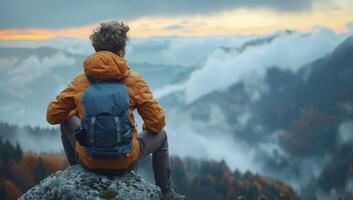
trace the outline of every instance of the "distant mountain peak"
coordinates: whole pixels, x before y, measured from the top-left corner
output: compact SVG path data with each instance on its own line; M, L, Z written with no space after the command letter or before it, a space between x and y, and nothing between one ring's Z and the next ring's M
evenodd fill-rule
M284 30L274 34L272 34L268 36L264 37L256 38L252 40L246 42L242 45L239 47L234 48L226 47L221 47L222 50L228 53L234 51L238 52L239 54L245 51L247 48L252 47L260 46L271 43L274 40L284 35L290 35L294 33L295 33L295 31L289 30Z

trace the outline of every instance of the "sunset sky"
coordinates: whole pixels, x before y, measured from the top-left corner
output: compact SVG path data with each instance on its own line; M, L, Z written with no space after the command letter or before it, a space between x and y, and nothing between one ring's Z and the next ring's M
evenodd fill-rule
M198 0L190 1L186 0L172 1L158 0L142 1L138 0L120 1L109 0L103 1L82 0L70 1L53 0L49 1L37 0L5 0L0 2L0 40L38 40L51 38L59 36L66 36L86 39L99 22L110 20L117 20L126 22L131 27L130 36L137 37L178 35L185 36L232 35L263 34L285 29L291 29L303 31L308 31L315 27L325 27L340 32L346 31L353 19L353 0L347 0L228 0Z

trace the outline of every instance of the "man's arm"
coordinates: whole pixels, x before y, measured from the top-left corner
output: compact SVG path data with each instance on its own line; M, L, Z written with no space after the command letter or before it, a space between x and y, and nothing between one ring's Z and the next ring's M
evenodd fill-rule
M47 111L47 115L46 115L48 123L53 124L61 124L66 122L69 116L70 112L74 110L76 107L74 100L74 95L76 94L75 89L73 82L71 82L68 86L68 87L63 90L54 100L49 103Z
M153 95L150 89L144 79L140 76L137 81L136 84L136 96L137 110L138 112L141 116L144 122L143 127L143 129L149 131L147 132L155 133L159 132L164 128L165 124L165 115L163 110L159 104L156 99L154 99Z

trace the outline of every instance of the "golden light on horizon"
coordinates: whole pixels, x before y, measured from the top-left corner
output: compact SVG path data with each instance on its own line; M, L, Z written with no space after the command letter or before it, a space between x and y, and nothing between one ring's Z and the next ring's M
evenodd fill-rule
M77 27L61 29L45 29L37 28L15 29L4 29L0 30L0 40L38 40L47 39L60 36L63 36L79 38L87 38L90 34L96 25L97 24L93 25L90 25L81 27Z
M309 12L293 13L281 13L264 9L251 10L245 9L239 9L207 16L201 15L173 17L143 17L125 22L130 26L129 35L133 37L166 36L174 35L185 36L229 35L263 34L285 29L289 29L301 31L309 31L316 26L329 28L337 32L343 32L347 30L347 24L353 22L353 9L348 6L340 6L342 7L331 9L326 8L322 9L315 9ZM99 23L95 23L85 26L60 29L41 29L37 28L19 29L0 29L0 40L40 40L63 36L78 38L88 38L92 31Z

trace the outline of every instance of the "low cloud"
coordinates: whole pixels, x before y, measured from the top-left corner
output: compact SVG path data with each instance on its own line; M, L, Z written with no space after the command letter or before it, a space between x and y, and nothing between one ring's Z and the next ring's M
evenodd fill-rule
M339 127L338 132L339 136L339 140L341 144L348 143L353 143L353 121L345 121L347 122L343 122Z
M267 71L270 67L277 67L281 69L288 70L295 72L315 60L324 56L333 51L336 46L351 34L350 32L339 34L327 29L320 29L318 28L309 33L293 32L281 32L261 37L276 37L271 42L256 46L248 46L245 50L240 52L236 50L240 46L234 46L234 48L229 50L221 49L214 50L202 63L200 67L191 74L187 80L177 86L170 86L157 93L168 94L166 90L171 90L176 88L185 90L185 99L188 104L199 98L207 94L217 90L225 90L230 86L237 83L243 82L248 89L247 91L251 96L254 101L258 99L261 94L266 91L266 83L263 81Z
M222 36L190 37L180 37L172 36L170 37L162 37L140 38L132 38L127 47L127 58L130 63L143 63L160 64L187 67L196 67L200 65L208 55L217 48L224 46L228 47L241 45L247 41L256 37L254 36Z
M186 101L191 102L200 97L215 90L224 89L238 82L245 82L255 79L258 87L262 87L263 83L261 80L266 74L266 70L271 67L276 66L282 69L287 69L294 72L298 70L306 64L324 56L333 50L347 35L338 35L328 30L320 30L316 30L312 33L305 34L299 33L288 34L284 33L279 34L277 39L266 45L250 48L240 54L236 52L228 53L222 50L217 50L210 55L200 69L191 74L189 79L185 82L186 88Z
M41 59L34 55L27 58L22 63L17 66L16 65L11 69L7 72L7 86L9 86L9 90L21 96L25 96L32 93L32 89L30 86L31 83L42 76L51 73L53 69L62 66L69 65L73 65L76 60L72 57L67 57L64 53L60 52L49 57L45 57Z
M11 57L13 58L0 58L0 71L4 71L9 69L16 64L17 64L18 60L16 57Z
M211 105L210 118L206 121L202 121L194 119L186 113L174 110L168 113L168 125L166 128L168 135L171 154L176 154L180 156L191 156L197 158L220 160L224 159L232 169L238 169L241 171L251 170L258 173L261 169L261 166L255 159L258 149L250 145L240 138L237 141L232 133L228 124L226 124L226 120L224 115L217 105Z
M33 49L43 47L47 47L55 49L70 54L82 56L86 56L91 54L95 51L94 50L88 38L86 39L81 39L69 37L56 37L54 38L42 40L27 40L23 41L19 40L20 41L14 40L0 40L0 47L3 48L24 48Z
M60 153L64 151L61 140L59 129L45 129L43 128L39 129L35 127L31 127L27 126L16 127L15 131L10 133L4 132L2 133L1 138L4 140L6 140L15 145L18 143L23 151L28 152L28 151L32 152L41 153Z

